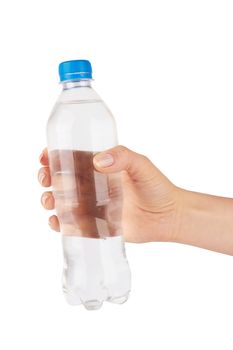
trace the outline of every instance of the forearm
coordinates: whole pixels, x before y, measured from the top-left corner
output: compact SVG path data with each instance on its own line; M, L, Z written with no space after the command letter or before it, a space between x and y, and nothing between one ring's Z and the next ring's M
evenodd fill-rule
M208 195L199 193L182 190L181 193L181 198L177 231L176 242L192 245L211 250L227 254L233 255L233 199Z

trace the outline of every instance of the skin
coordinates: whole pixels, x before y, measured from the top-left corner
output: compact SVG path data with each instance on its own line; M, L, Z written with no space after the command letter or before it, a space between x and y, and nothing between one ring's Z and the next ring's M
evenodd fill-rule
M96 170L102 173L122 173L124 198L122 222L124 237L127 242L140 243L153 242L157 241L164 242L173 242L187 244L227 254L233 255L233 199L214 196L189 191L179 188L170 182L148 158L132 151L123 146L118 146L104 152L99 153L94 157L93 162ZM44 187L51 187L51 181L47 150L45 148L40 157L40 162L42 166L38 174L39 183ZM44 208L49 210L53 210L55 205L53 195L51 191L47 191L42 194L41 201ZM56 215L52 215L49 219L49 224L52 229L56 231L60 231L59 221Z

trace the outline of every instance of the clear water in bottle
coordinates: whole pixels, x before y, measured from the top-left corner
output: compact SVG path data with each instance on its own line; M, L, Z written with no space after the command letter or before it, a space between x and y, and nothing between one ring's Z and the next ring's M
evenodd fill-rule
M122 191L120 174L101 174L94 169L93 162L94 153L113 147L117 144L116 126L110 111L91 86L91 64L87 61L80 60L64 62L59 66L59 71L63 89L48 121L47 131L49 159L55 206L61 229L64 258L63 283L63 290L68 303L75 305L82 304L88 309L98 309L104 301L110 301L116 303L122 303L127 300L130 290L130 272L125 253L121 222L122 204Z

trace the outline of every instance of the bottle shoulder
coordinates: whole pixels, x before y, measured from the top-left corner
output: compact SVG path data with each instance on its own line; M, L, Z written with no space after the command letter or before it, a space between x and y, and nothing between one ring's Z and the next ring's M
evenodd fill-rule
M53 109L48 120L47 128L52 130L54 129L62 131L72 128L81 132L83 128L97 130L100 134L102 129L108 130L112 130L116 129L116 124L113 115L109 109L106 105L102 100L83 100L78 101L76 100L66 101L62 101L58 100Z
M77 93L73 88L72 91L62 91L52 111L47 124L47 136L49 149L73 149L99 151L113 147L117 144L117 132L114 118L110 110L98 95L93 89L87 90L86 87L84 89L80 88Z
M53 108L49 119L61 119L65 118L67 123L70 119L72 121L85 118L86 119L93 119L103 121L106 119L114 121L113 115L109 108L106 104L96 92L93 88L87 87L80 87L72 89L63 90L59 96Z
M72 103L77 102L75 103L82 102L86 102L86 103L94 100L95 101L102 101L102 99L101 98L93 88L89 86L84 86L86 87L75 87L71 89L63 89L58 98L57 103Z

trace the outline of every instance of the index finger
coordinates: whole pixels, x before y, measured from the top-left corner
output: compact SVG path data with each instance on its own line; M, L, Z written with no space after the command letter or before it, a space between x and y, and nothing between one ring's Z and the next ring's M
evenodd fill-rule
M45 166L49 166L48 153L48 151L46 147L42 152L39 158L40 163Z

